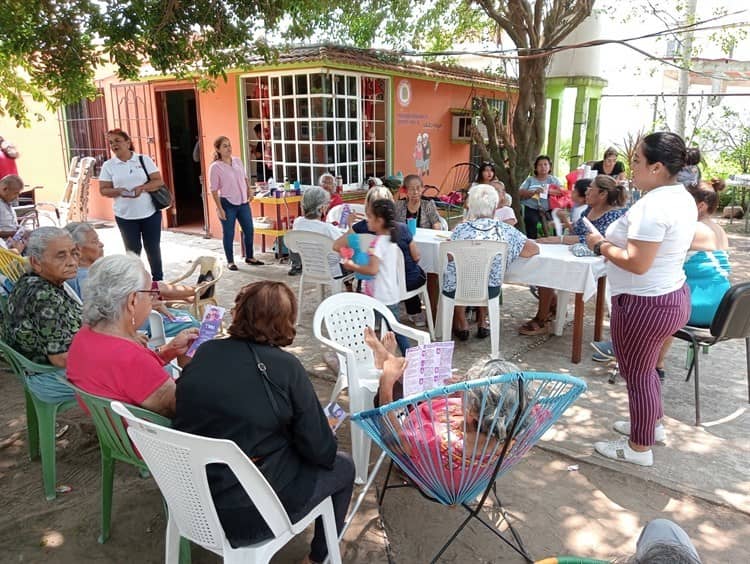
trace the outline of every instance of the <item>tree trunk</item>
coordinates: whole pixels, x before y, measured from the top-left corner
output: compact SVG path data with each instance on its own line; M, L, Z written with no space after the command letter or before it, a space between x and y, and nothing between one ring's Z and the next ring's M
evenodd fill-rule
M481 118L488 131L489 141L486 147L480 137L475 134L475 141L479 141L480 150L485 158L492 160L495 164L499 179L505 184L507 193L512 196L514 213L520 218L520 200L518 196L518 188L533 170L533 164L545 141L546 117L546 69L550 57L545 58L523 59L519 60L518 96L508 129L501 122L498 116L493 115L483 103Z

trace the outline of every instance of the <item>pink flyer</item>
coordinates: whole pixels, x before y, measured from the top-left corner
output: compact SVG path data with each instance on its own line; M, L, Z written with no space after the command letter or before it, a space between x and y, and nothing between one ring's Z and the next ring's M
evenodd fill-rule
M412 396L442 386L452 373L452 357L455 343L451 342L439 342L411 348L406 351L407 366L403 376L404 397Z

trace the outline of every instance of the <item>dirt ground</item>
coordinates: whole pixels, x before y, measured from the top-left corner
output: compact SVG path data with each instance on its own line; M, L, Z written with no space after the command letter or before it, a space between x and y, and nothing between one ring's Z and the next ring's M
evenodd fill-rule
M640 529L653 517L668 517L681 524L694 541L705 563L747 563L750 516L747 501L750 491L747 392L744 382L744 350L739 344L720 356L712 352L711 360L728 363L722 374L737 373L733 386L715 385L732 393L714 404L706 392L706 419L716 426L697 429L691 425L691 389L676 376L665 393L674 394L667 411L668 429L680 439L657 450L660 469L625 468L590 455L590 424L610 425L614 410L622 410L623 386L606 386L599 367L587 360L576 366L569 364L569 335L552 339L536 348L514 334L516 323L534 306L529 293L519 289L508 294L521 305L517 310L509 306L501 346L519 363L571 372L587 379L591 393L563 423L498 483L498 493L531 554L536 558L557 554L610 558L631 555ZM0 562L123 562L154 563L163 561L164 515L155 482L140 477L133 467L116 465L111 539L104 545L98 544L100 509L100 475L98 442L91 422L77 407L57 417L71 428L57 444L58 482L73 489L48 503L42 493L40 463L28 461L24 403L19 383L8 372L0 372L0 495ZM450 509L429 502L412 490L389 490L380 517L371 491L342 545L344 562L427 562L465 515L461 509ZM440 560L444 562L522 562L521 558L478 524L471 524ZM320 398L326 402L333 385L333 376L324 364L309 327L303 327L292 349L307 367ZM219 251L221 243L169 232L165 236L171 275L184 271L185 257ZM288 281L284 265L273 265L262 271L247 270L221 281L220 302L229 301L240 286L261 276ZM750 239L732 229L733 281L750 280ZM276 563L299 562L305 554L308 536L297 539L274 558ZM480 359L488 343L472 340L472 348L457 353L456 363L464 368ZM115 230L101 230L107 253L120 252ZM215 556L194 546L193 563L220 562ZM490 504L483 517L491 522L499 522L497 509ZM342 449L348 449L348 429L345 425L340 441ZM302 325L310 325L313 305L308 305ZM612 397L613 404L597 406L603 396ZM684 349L677 349L673 358L684 357ZM721 467L730 467L731 474L723 475Z

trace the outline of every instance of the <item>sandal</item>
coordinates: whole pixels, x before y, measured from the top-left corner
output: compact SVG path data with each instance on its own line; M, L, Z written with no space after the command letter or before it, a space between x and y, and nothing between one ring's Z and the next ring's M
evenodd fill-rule
M236 271L239 270L236 264L232 263L230 263L227 265L227 269L232 271Z
M469 330L467 329L453 329L453 335L460 341L467 341L469 337Z
M245 261L246 264L257 266L264 265L264 262L254 258L246 258Z
M519 334L528 336L532 336L549 333L549 327L547 322L543 322L535 318L522 325L518 330Z

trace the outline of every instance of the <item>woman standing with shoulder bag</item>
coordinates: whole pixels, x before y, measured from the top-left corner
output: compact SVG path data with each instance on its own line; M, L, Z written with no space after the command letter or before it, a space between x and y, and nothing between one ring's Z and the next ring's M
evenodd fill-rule
M684 141L674 133L658 132L647 136L639 143L631 165L634 185L644 194L626 213L607 228L605 237L597 232L587 235L587 243L594 253L605 257L612 298L611 331L614 349L621 373L627 384L630 420L614 422L614 430L626 436L618 440L597 442L594 446L598 453L608 458L644 466L653 465L652 447L657 437L663 441L665 433L662 423L663 411L660 382L656 370L657 358L665 340L686 323L690 313L690 293L683 268L684 261L696 230L697 210L694 199L675 177L685 164L686 152Z
M145 248L153 282L163 280L162 260L160 246L162 215L153 202L150 193L159 190L164 183L157 167L149 156L136 153L129 135L121 129L114 129L107 132L108 143L114 156L103 164L99 177L101 195L114 199L114 215L126 249L140 256L142 248Z

